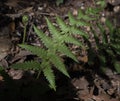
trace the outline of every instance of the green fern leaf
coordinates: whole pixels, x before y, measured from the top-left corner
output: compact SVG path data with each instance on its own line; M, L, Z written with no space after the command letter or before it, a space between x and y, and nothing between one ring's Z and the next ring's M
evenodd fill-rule
M109 54L109 56L114 57L115 56L113 50L112 50L108 48L109 49L106 49L107 54Z
M20 44L19 46L26 49L26 50L31 51L31 52L39 57L43 58L47 56L47 51L46 50L41 48L37 46L35 46L24 44Z
M53 48L53 44L54 44L51 38L46 36L43 32L34 26L34 30L37 35L39 36L46 47L52 49Z
M65 43L69 43L79 46L83 47L82 43L78 41L78 40L73 37L69 36L63 36L63 39Z
M114 64L115 70L116 68L117 73L120 73L120 62L116 61Z
M105 22L106 25L109 29L110 33L113 33L114 32L114 28L111 22L107 19Z
M63 44L58 46L58 51L67 56L74 60L74 61L78 62L77 58L76 58L72 52L70 51L66 45Z
M109 43L108 42L107 33L106 35L105 30L103 26L99 23L98 25L97 23L97 25L101 32L102 38L102 42L105 44Z
M100 41L99 43L99 38L97 34L94 29L91 29L92 33L93 33L94 37L97 47L99 47Z
M72 26L70 30L70 33L74 34L78 34L82 36L83 36L88 39L88 34L82 31L77 28Z
M84 19L84 17L88 18L86 20L90 18L91 17L86 16L88 15L85 16L85 15L81 9L78 10L78 14L77 18L80 19Z
M60 37L60 33L58 29L52 24L52 21L51 23L47 17L46 19L49 30L52 35L54 39L58 39Z
M50 60L53 65L61 72L68 77L70 77L66 69L64 64L60 58L60 57L54 54L51 54L51 59Z
M119 41L120 38L116 37L115 39L113 38L111 38L111 42L115 44L119 43L120 45L120 39Z
M76 24L76 21L73 15L69 12L68 14L69 20L71 26Z
M98 13L102 10L99 8L94 8L90 7L88 8L87 8L86 12L85 10L86 15L92 15L97 17L98 16L100 15Z
M57 22L62 32L66 33L67 34L68 33L70 29L68 25L59 17L55 17L57 18Z
M91 26L91 24L87 22L83 21L77 21L76 19L76 26Z
M111 42L111 47L116 51L120 51L120 44L112 44Z
M105 56L101 54L101 55L98 56L100 63L101 66L105 67L106 63L106 60Z
M11 65L12 68L16 69L29 70L38 70L42 69L40 63L35 61L26 61L28 62L20 63L19 63Z
M1 65L0 67L0 71L3 71L4 69Z
M76 20L75 18L70 12L68 13L70 24L71 26L76 25L77 27L80 26L90 26L90 24L86 22L81 20L80 22L77 18Z
M49 64L43 69L43 73L46 78L47 79L49 83L51 88L55 90L56 90L55 79L55 77L53 71L50 66Z
M80 11L79 9L77 19L82 19L86 21L87 20L88 21L95 20L97 18L93 18L83 13L81 9Z

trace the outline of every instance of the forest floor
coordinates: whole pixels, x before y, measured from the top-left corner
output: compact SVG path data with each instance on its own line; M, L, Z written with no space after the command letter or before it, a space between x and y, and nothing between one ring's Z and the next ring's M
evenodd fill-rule
M1 65L5 67L6 73L9 75L0 76L0 101L9 101L7 100L14 101L50 101L48 100L57 101L120 101L120 75L114 72L110 69L106 70L106 74L103 75L96 71L98 67L89 68L82 66L78 64L71 60L65 60L71 78L66 77L61 74L57 73L56 82L57 88L56 92L50 89L49 88L43 76L41 75L40 79L35 79L34 71L26 72L19 70L10 69L8 65L19 62L24 62L25 60L29 60L33 58L30 52L21 49L16 45L22 42L23 32L24 27L22 23L22 16L27 15L29 16L29 21L27 27L27 33L26 42L31 44L40 46L39 40L33 31L33 23L45 32L48 33L45 17L47 17L53 22L55 22L55 18L58 14L62 19L66 20L68 12L72 12L73 15L77 15L79 9L84 9L94 6L94 0L65 0L64 3L57 6L55 0L1 0L0 3L0 61ZM114 2L110 2L111 0L105 0L109 3L106 8L102 14L100 20L104 20L107 16L112 20L117 18L117 24L120 28L120 12L120 0L113 0ZM86 61L85 55L81 58Z

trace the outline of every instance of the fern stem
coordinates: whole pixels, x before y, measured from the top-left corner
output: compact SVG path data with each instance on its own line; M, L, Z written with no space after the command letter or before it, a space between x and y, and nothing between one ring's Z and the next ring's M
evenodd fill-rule
M42 71L43 70L39 70L38 74L36 78L38 79Z
M26 33L26 24L24 27L23 39L22 41L23 45L25 43Z

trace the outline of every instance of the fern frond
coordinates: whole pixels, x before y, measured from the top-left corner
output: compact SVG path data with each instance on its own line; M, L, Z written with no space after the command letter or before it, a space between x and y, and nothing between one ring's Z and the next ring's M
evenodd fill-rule
M76 19L76 26L91 26L91 24L87 22L80 20L82 21L77 21Z
M93 18L88 15L83 13L82 10L79 9L78 12L77 20L78 18L79 20L82 19L86 21L87 20L88 21L95 20L97 18Z
M110 39L112 43L117 44L115 43L119 43L120 45L120 39L119 41L120 38L118 37L114 38L116 39L112 38Z
M105 65L106 65L106 59L104 55L102 54L101 54L98 56L99 60L99 61L102 66Z
M102 10L99 8L94 8L90 7L88 8L87 9L85 12L86 15L91 15L95 17L96 15L96 17L100 15L98 13Z
M74 34L78 34L85 37L86 38L88 38L88 34L84 32L73 26L72 26L70 30L70 33Z
M35 32L39 37L46 47L51 49L52 47L53 49L53 44L54 44L51 38L47 36L40 30L34 26L34 30Z
M59 26L62 32L66 33L66 35L69 31L70 30L69 25L66 24L61 18L57 16L56 19L57 17L57 23Z
M76 21L74 17L71 13L71 12L68 13L69 21L71 26L76 24Z
M120 73L120 62L116 61L114 64L115 70L116 68L117 73Z
M108 48L107 50L106 48L106 53L109 54L110 57L114 57L115 56L113 50L112 50Z
M84 18L86 19L86 20L89 19L90 17L89 17L87 15L85 16L85 14L83 13L83 11L80 9L78 10L78 16L77 16L78 19L84 19ZM87 17L85 18L85 17ZM87 18L87 19L86 19Z
M23 63L17 63L10 66L15 69L29 70L42 70L42 68L39 62L35 61L27 61Z
M91 25L87 22L80 20L80 22L77 18L76 20L75 18L70 12L68 13L69 21L71 26L76 25L77 27L80 26L89 26Z
M97 47L99 46L100 42L99 43L99 38L96 32L93 28L91 28L92 34L93 32L94 37Z
M105 30L103 26L99 23L100 24L97 24L98 27L101 32L102 38L102 42L105 44L109 43L108 42L108 38Z
M65 43L69 43L79 46L83 47L82 43L78 41L78 40L73 37L69 36L65 36L64 34L63 39Z
M58 46L58 51L63 54L69 57L75 61L78 62L78 61L74 54L70 51L66 45L63 44Z
M3 71L4 69L1 65L0 67L0 71Z
M120 44L112 44L111 42L111 46L114 50L119 51L120 51Z
M51 54L51 59L50 60L53 65L61 72L68 77L70 77L65 67L65 66L60 57L54 54Z
M22 44L18 45L22 48L23 48L33 53L33 54L38 56L39 57L43 58L47 56L47 51L44 49L37 46L35 46L24 44Z
M113 33L114 32L114 28L111 22L107 19L106 19L105 23L106 25L109 29L110 33Z
M43 69L43 73L46 78L47 79L49 83L51 88L55 90L56 90L55 77L53 71L50 66L49 64Z
M51 23L53 22L49 22L51 21L47 18L46 19L49 30L52 35L54 39L58 39L60 37L60 33L58 29Z

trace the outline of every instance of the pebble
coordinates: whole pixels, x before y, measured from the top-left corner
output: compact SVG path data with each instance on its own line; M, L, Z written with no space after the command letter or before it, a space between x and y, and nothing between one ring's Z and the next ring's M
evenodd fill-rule
M73 11L73 15L76 16L78 15L78 12L75 8Z
M120 6L115 6L113 10L114 10L115 13L118 13L120 10Z
M101 17L101 22L104 23L105 23L106 19L105 17Z

